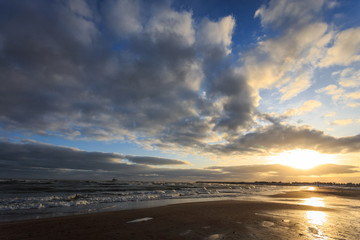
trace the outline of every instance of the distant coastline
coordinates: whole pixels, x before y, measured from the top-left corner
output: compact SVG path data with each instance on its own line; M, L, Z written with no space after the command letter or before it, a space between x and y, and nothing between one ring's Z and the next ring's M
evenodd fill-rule
M286 182L278 181L280 182L270 181L272 182L265 181L245 182L244 181L236 182L230 181L232 182L222 181L196 181L196 183L206 183L227 184L239 184L260 185L264 185L285 186L325 186L346 187L360 187L360 183L345 183L325 182Z

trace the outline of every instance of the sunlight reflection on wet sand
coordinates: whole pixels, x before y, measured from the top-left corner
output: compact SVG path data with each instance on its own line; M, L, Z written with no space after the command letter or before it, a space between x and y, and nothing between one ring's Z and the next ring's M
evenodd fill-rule
M303 204L306 205L316 207L325 207L325 204L323 198L316 197L313 197L305 199Z
M336 239L348 239L355 240L360 239L360 225L358 219L360 219L360 203L358 198L360 189L353 190L343 189L311 187L307 186L302 188L301 192L291 192L282 195L279 202L286 202L290 204L297 204L308 206L312 208L304 211L291 211L277 212L278 216L272 213L274 217L281 219L281 221L277 221L271 220L276 223L270 229L275 228L279 235L283 234L283 239L321 239L325 240ZM289 233L298 231L298 237L294 236ZM293 230L288 233L286 229Z
M327 215L325 212L321 211L306 211L306 216L308 223L312 225L308 227L308 230L316 236L320 238L317 239L327 239L323 234L320 228L321 227L326 223L327 219ZM316 197L313 197L305 199L303 204L316 207L325 207L325 203L323 198Z
M327 214L325 212L319 211L307 211L306 214L307 219L310 224L323 225L326 221L327 220L326 218Z

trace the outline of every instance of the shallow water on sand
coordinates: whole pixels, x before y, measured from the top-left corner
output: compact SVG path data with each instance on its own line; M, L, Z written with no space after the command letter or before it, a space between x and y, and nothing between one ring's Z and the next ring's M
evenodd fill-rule
M295 231L299 238L300 239L347 239L356 240L360 239L360 198L356 197L356 195L350 198L347 196L325 196L308 197L304 198L280 198L275 200L278 202L287 203L317 207L322 207L322 210L312 211L304 211L288 210L274 211L262 213L271 219L269 223L263 224L264 228L272 228L271 231L276 232L284 239L293 239ZM259 238L270 229L263 229L259 231L258 227L255 231ZM274 198L269 200L274 202Z

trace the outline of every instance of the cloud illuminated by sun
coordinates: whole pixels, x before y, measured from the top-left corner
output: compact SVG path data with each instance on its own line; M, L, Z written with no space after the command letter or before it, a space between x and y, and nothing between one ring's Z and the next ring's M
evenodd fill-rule
M284 165L300 169L309 169L315 167L319 165L333 163L335 162L333 155L327 154L323 154L313 150L301 149L297 149L295 150L291 150L282 152L279 154L273 156L269 156L268 158L272 163Z

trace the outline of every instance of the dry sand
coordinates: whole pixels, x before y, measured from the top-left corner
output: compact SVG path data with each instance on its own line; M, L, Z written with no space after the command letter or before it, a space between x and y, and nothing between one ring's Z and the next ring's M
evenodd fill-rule
M307 211L333 212L333 210L326 208L306 206L299 204L293 204L269 202L243 201L214 201L212 202L203 202L179 204L152 208L119 211L115 212L99 213L16 222L0 224L0 239L34 239L38 240L45 239L87 240L94 239L184 239L301 239L313 239L313 235L319 235L316 229L300 223L292 218L288 219L280 216L287 216L291 212L293 216L298 216L301 220ZM295 193L289 193L284 197L294 196L309 197L320 193L304 191Z

